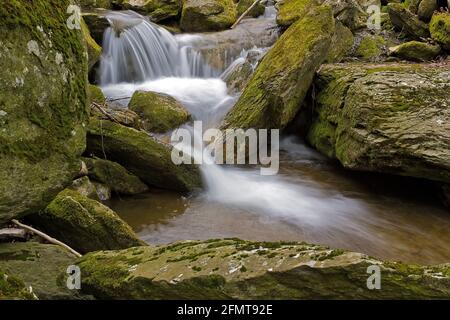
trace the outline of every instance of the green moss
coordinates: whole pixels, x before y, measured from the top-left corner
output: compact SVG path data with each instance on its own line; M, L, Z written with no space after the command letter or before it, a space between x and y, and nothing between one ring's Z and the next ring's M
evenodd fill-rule
M144 129L151 132L163 133L176 128L190 119L190 115L182 105L172 97L168 95L153 92L137 91L133 95L128 107L131 110L136 112L142 119Z
M16 277L5 273L0 270L0 300L36 300L37 298L30 290L30 289L26 287L23 281Z
M320 1L316 0L285 0L279 5L277 17L277 24L283 27L288 27L292 24L298 20L303 18L313 7L318 6Z
M106 99L101 88L95 85L89 84L88 89L90 101L93 102L100 104L102 104L104 103Z
M239 1L237 5L237 14L239 18L254 2L254 0L239 0ZM264 14L265 10L265 6L263 4L259 3L248 13L248 16L255 17L255 18Z
M177 18L181 12L182 1L174 0L146 0L139 4L135 4L136 2L130 5L131 0L117 0L117 4L121 5L121 8L129 10L133 10L142 14L149 17L151 21L156 22L164 21L164 20Z
M415 41L411 41L402 44L393 48L390 48L391 54L407 60L418 61L425 61L430 60L436 57L440 53L441 49L439 45L434 45L426 43Z
M183 31L190 32L215 31L226 29L232 25L237 20L237 13L236 6L232 0L184 0L180 23L180 26Z
M81 19L81 28L86 45L87 46L89 63L89 69L90 69L98 62L100 58L102 53L102 49L91 36L90 32L88 28L88 27L83 19Z
M360 57L366 60L370 60L378 58L383 52L383 48L386 44L385 40L382 36L374 35L370 35L364 38L363 38L358 48L355 52L356 56Z
M446 12L442 12L440 13L435 13L432 17L430 24L430 29L431 37L442 45L445 49L450 51L450 13Z

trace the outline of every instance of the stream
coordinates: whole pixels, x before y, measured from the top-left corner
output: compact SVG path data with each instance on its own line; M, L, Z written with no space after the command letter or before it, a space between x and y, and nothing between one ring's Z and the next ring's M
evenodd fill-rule
M187 198L165 190L152 190L144 195L109 200L108 205L133 227L141 238L151 244L167 243L180 240L237 237L245 239L270 241L289 240L313 242L365 253L378 258L425 264L443 263L450 260L450 214L438 201L434 190L425 183L411 179L346 171L323 157L298 138L284 135L280 142L280 173L274 176L261 176L257 167L202 165L201 170L205 188L201 193ZM264 25L274 25L274 8L268 7L264 15L256 19L247 19L234 31L244 43L225 45L220 41L219 33L172 35L163 28L149 22L133 12L110 12L107 17L112 26L105 32L103 44L104 51L99 73L101 87L108 98L125 107L136 89L167 93L182 103L195 119L203 121L204 129L217 126L238 99L238 95L230 93L223 79L228 67L244 62L252 52L263 54L276 38L272 29L264 29ZM215 50L220 42L222 65L213 62L207 51ZM259 31L262 25L266 35L259 37L241 35L252 28Z

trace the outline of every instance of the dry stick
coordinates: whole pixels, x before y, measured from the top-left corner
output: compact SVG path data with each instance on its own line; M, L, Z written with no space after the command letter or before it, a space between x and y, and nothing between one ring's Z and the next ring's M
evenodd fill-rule
M231 29L234 29L248 13L262 0L257 0L243 13L231 27Z
M120 122L114 117L106 112L103 107L98 104L94 102L92 102L91 105L95 107L104 115L109 119L112 121L117 123L120 124Z
M78 257L82 257L82 255L67 245L58 240L55 239L42 232L27 225L23 224L18 221L14 219L11 221L16 225L33 233L34 233L43 238L49 242L63 247L68 250L76 256Z

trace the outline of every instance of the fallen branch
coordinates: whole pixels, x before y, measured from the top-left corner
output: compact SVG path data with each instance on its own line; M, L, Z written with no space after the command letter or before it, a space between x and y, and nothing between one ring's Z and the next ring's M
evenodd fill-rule
M120 124L120 123L115 117L111 115L107 112L105 110L102 106L94 102L93 102L90 104L99 110L99 111L109 119L112 121L117 123Z
M11 221L16 225L37 235L41 237L51 243L54 244L61 246L69 251L78 257L82 257L82 255L67 245L58 240L55 239L42 232L27 225L23 224L18 221L14 219Z
M231 27L231 29L234 29L248 13L262 0L257 0L243 13Z

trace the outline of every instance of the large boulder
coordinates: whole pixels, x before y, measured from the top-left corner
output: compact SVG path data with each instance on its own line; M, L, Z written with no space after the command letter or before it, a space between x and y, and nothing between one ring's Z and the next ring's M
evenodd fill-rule
M178 17L181 11L182 5L182 1L178 0L116 0L117 3L121 8L138 12L144 15L149 17L152 22L158 22Z
M308 134L308 141L320 151L331 158L338 159L344 167L355 170L383 172L447 182L450 181L450 113L449 105L450 87L450 67L412 64L365 65L357 63L356 64L324 65L319 72L315 86L317 94L314 119Z
M403 43L398 46L390 48L391 55L399 57L406 60L419 61L426 61L431 60L437 57L441 51L440 45L436 45L422 42L414 41L409 42Z
M67 28L67 8L72 2L68 0L44 0L40 1L0 1L0 85L2 93L0 95L0 225L12 218L22 216L45 207L55 195L71 183L73 177L78 173L80 166L79 156L84 151L86 134L83 125L87 120L87 58L86 49L81 30Z
M398 3L388 3L388 11L392 24L398 29L405 32L411 37L416 39L425 38L429 37L430 33L428 29L428 25L422 21L414 14L407 9L402 4Z
M148 185L173 190L185 192L191 191L201 186L201 180L198 168L194 165L175 165L171 158L172 147L157 141L144 132L129 128L110 121L92 120L89 125L88 133L87 152L96 156L102 158L106 155L107 159L117 162L139 178Z
M303 243L282 242L278 243L250 242L234 239L223 240L190 241L155 247L136 248L120 251L106 251L88 254L78 261L82 274L82 291L103 299L283 299L413 299L448 298L450 291L450 265L445 265L425 267L382 261L357 253L331 249L325 247ZM381 280L381 290L369 289L370 275L379 269Z
M132 195L142 193L148 190L148 187L137 177L129 172L119 164L108 160L85 158L85 162L88 168L88 174L91 179L101 182L110 188L115 193L126 195Z
M166 94L144 91L136 91L133 95L128 106L129 109L137 113L140 117L142 121L142 128L150 132L163 133L176 128L189 120L190 115L183 105L174 98Z
M273 47L264 57L237 103L224 120L224 127L244 128L281 128L285 126L293 119L308 91L312 82L315 72L326 58L329 50L335 26L331 9L327 6L320 6L310 11L303 19L299 20L286 30Z
M191 32L214 31L223 30L230 27L237 19L237 10L233 0L185 0L183 6L180 24L181 29L187 32Z
M18 242L16 243L0 243L0 270L9 275L11 274L23 281L31 295L43 300L53 299L57 300L66 299L86 299L90 297L81 295L78 290L68 290L66 281L68 276L67 271L68 267L76 264L76 257L71 253L60 246L30 242L22 243ZM29 300L29 294L22 297Z
M434 14L430 23L430 29L431 37L442 45L443 48L450 51L450 13L443 12Z
M104 250L123 249L132 247L145 245L145 243L139 240L129 225L124 222L115 212L102 204L70 189L66 189L59 194L46 208L37 214L28 216L27 220L39 229L63 242L79 252L83 253L100 250Z

